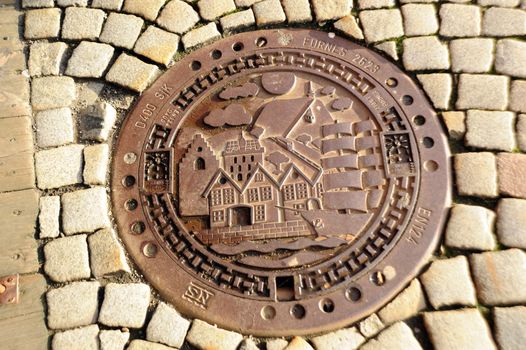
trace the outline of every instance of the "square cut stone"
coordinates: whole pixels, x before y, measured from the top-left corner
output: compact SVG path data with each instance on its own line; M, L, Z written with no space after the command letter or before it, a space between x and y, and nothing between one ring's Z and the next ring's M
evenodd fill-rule
M454 164L456 177L456 183L459 194L463 196L476 196L486 198L494 198L498 196L497 183L497 171L496 158L493 153L485 152L478 153L462 153L456 155Z
M62 195L62 221L64 233L68 235L84 232L93 232L99 229L110 227L111 224L108 215L109 209L105 187L94 187L88 189L80 190Z
M123 86L137 92L141 92L147 88L158 76L160 73L159 69L154 65L146 63L135 57L122 53L118 58L109 71L106 76L107 81Z
M499 73L521 78L526 78L526 65L523 63L526 62L526 42L524 41L512 39L504 39L497 42L497 47L495 65L495 70Z
M289 23L298 23L309 22L313 20L310 4L308 0L282 0L282 5L284 9L287 19Z
M358 6L360 10L371 9L385 8L389 8L395 6L395 1L393 0L358 0Z
M134 50L135 52L161 64L167 65L171 62L179 47L179 36L153 26L149 26L145 32L140 37L135 45Z
M377 338L369 340L367 343L358 349L362 350L422 350L421 346L411 330L404 322L397 322L382 332Z
M369 10L360 12L359 17L364 30L364 35L367 42L374 42L383 41L387 39L400 37L404 35L404 32L401 13L398 9L389 10L383 9L385 10Z
M265 345L267 350L284 350L288 345L289 344L287 340L279 338L274 338L276 339L271 339L267 341L266 341Z
M522 180L526 166L526 154L510 153L500 153L497 158L498 180L499 191L501 195L506 195L519 198L526 198L526 181Z
M315 348L318 349L336 350L339 349L356 349L366 340L358 331L355 327L341 329L336 331L312 338L311 341Z
M177 349L170 347L157 343L150 342L138 339L134 339L136 340L132 340L127 350L177 350Z
M449 56L447 45L439 40L437 36L428 36L424 37L418 37L408 38L403 41L403 59L404 67L409 70L418 70L449 69L450 65Z
M175 309L164 303L160 302L146 330L146 339L153 342L159 342L176 348L180 348L182 347L188 330L190 326L190 321L182 317Z
M342 18L333 24L336 29L346 34L359 40L363 40L364 36L362 31L359 25L358 25L356 17L350 15Z
M84 157L85 163L83 175L85 183L89 185L106 185L106 176L108 169L108 164L110 156L109 152L109 148L108 144L100 144L98 145L93 145L87 146L84 150Z
M202 18L208 21L212 21L228 13L236 10L236 6L233 0L199 0L197 4L199 9L199 12Z
M25 15L25 24L24 37L27 39L33 39L54 38L58 37L61 23L61 10L57 8L45 8L47 9L28 10Z
M194 10L192 6L185 2L180 0L173 0L168 2L161 12L157 20L157 24L170 31L178 34L182 34L188 31L198 23L200 19L198 13Z
M515 125L515 114L511 112L482 111L477 110L469 110L467 114L466 124L467 130L465 141L467 146L481 148L491 150L495 150L512 151L516 146L514 131Z
M98 8L115 11L119 11L122 7L124 0L93 0L91 6L94 8Z
M465 256L458 256L450 259L437 260L431 264L430 268L424 273L420 277L426 291L429 300L432 306L436 309L446 306L461 305L476 306L476 298L475 289L472 281L470 275L468 260Z
M370 338L374 336L384 329L386 327L385 326L378 316L377 314L373 314L368 317L360 322L359 321L358 327L359 329L361 334L365 336L366 338Z
M38 8L53 7L54 5L54 0L22 0L22 7L25 8Z
M477 6L473 5L455 4L443 4L440 9L439 13L441 21L440 31L440 35L451 37L462 37L479 36L481 32L481 9Z
M484 12L483 23L483 35L492 36L498 37L503 36L511 36L526 35L526 12L520 9L514 9L493 7L488 9Z
M471 268L479 299L482 304L491 306L521 304L526 302L526 256L524 252L518 249L507 250L477 254L472 254L470 257Z
M450 112L442 112L442 117L447 128L448 129L449 137L454 140L459 140L463 139L466 131L465 124L465 113L457 111L452 111Z
M83 145L74 144L76 145L69 145L42 151L35 153L35 166L37 178L37 184L40 189L50 189L82 183L83 153Z
M60 196L44 196L40 197L39 208L40 209L38 219L39 219L40 235L40 239L49 238L55 238L59 236L60 232L59 218L60 212Z
M65 74L76 77L89 78L101 78L109 63L113 56L114 50L112 46L105 44L82 41L75 49L69 61Z
M495 331L495 336L501 350L521 350L526 342L526 332L524 331L526 328L526 307L522 306L515 306L517 307L501 308L495 308L493 313L494 317Z
M103 42L111 45L128 49L132 49L140 34L144 21L140 18L135 16L111 12L105 24L101 35L100 36L99 40Z
M73 6L86 7L88 4L88 0L56 0L57 2L57 6L64 7Z
M32 79L31 94L31 99L33 110L39 110L52 109L71 106L76 97L76 90L74 80L69 77L41 77Z
M279 0L264 0L253 5L253 9L256 19L257 26L261 26L285 22L286 16L284 11Z
M64 287L50 290L46 295L48 311L47 323L49 328L54 329L67 329L90 325L97 322L98 314L98 294L100 287L100 282L75 282Z
M225 16L220 19L220 23L223 30L227 32L236 30L238 29L255 25L255 18L252 9L248 9L243 11L238 12Z
M118 330L101 330L99 334L100 350L124 350L127 343L128 343L130 336L130 332L125 332Z
M510 198L505 198L500 200L497 211L497 233L499 241L507 247L512 247L526 249L526 200Z
M451 55L452 69L454 72L473 73L485 73L490 71L493 65L494 58L495 42L493 39L483 38L470 38L468 39L458 39L450 41L450 51Z
M488 7L490 6L509 7L515 7L519 6L520 2L520 0L477 0L477 2L480 6L484 6Z
M193 30L187 33L182 37L182 41L185 49L187 49L206 44L207 43L220 38L222 34L218 30L216 24L212 22L206 25Z
M435 34L439 28L438 20L435 6L431 4L408 4L401 7L404 23L405 36L418 36Z
M198 319L194 319L192 326L186 337L188 343L200 349L214 348L217 344L217 339L222 339L222 349L237 349L243 338L241 334L225 330L218 328Z
M526 114L520 114L518 117L518 121L516 126L517 130L517 139L518 145L521 151L526 152Z
M115 123L117 115L115 108L108 103L104 102L100 102L89 106L79 113L79 120L80 136L82 140L88 140L101 142L105 142L108 138L111 131Z
M90 272L88 246L86 240L86 235L79 235L75 236L55 239L44 246L44 253L45 257L44 270L47 275L55 282L67 282L89 278L91 274Z
M397 45L394 41L388 41L380 43L374 46L375 48L382 51L395 60L398 60L399 58L398 54Z
M237 7L247 7L251 6L256 3L261 1L263 0L234 0Z
M495 220L495 215L493 211L479 206L463 205L459 204L454 206L451 210L451 215L445 233L445 245L452 248L467 250L492 250L497 246L494 238L493 227Z
M478 349L497 350L492 338L490 329L484 318L477 309L466 309L449 311L433 312L424 313L424 322L425 326L435 350L468 349Z
M489 75L461 74L458 87L458 97L456 105L457 109L475 109L504 110L507 108L509 100L509 89L510 81L509 77L497 75Z
M384 307L378 311L378 315L382 322L387 325L413 317L426 308L426 303L424 294L420 282L415 278L403 291Z
M37 112L35 116L36 131L37 137L37 143L39 147L44 148L59 146L73 142L74 140L73 120L70 108L62 108L58 109L48 110Z
M428 96L432 102L435 108L440 109L448 109L451 97L452 91L453 80L451 74L439 73L434 74L417 75L418 80L419 80Z
M52 350L71 350L75 349L90 350L99 350L99 340L98 342L99 327L96 325L91 325L86 327L70 330L63 332L57 333L53 336L52 345Z
M511 82L510 105L509 109L518 112L526 112L526 80L515 80Z
M98 231L88 237L90 253L91 269L94 276L98 278L121 271L130 272L123 249L119 243L115 234L111 229L104 229Z
M168 1L164 0L125 0L123 11L129 13L142 17L150 21L155 21L158 15L161 8Z
M107 326L116 327L141 328L144 324L148 307L150 300L150 287L144 284L122 284L110 283L106 285L103 303L99 315L99 322Z
M67 46L65 43L61 42L52 43L42 42L35 42L30 47L30 52L28 64L29 73L32 77L45 75L59 75L61 66Z
M99 37L105 17L104 11L97 9L70 7L65 10L65 16L62 31L62 38L72 40L79 40L88 39L93 40Z
M349 15L352 7L352 0L333 0L329 1L323 0L313 0L311 1L316 18L318 22L337 19Z

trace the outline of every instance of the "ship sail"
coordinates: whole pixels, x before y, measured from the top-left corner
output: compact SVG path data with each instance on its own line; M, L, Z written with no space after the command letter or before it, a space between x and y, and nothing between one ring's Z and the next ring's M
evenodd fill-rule
M326 170L332 169L343 168L349 168L358 169L359 166L358 161L358 156L355 154L350 154L346 155L326 158L321 159L322 168Z
M326 139L322 140L322 154L326 154L333 151L356 151L355 142L355 137L351 136L344 136L339 138L333 139Z
M349 122L343 122L345 123L340 123L330 124L322 126L322 133L323 137L326 137L332 135L345 134L349 134L353 135L353 133L352 128L353 124Z
M336 189L340 189L353 188L362 189L362 172L359 170L351 170L353 171L341 172L326 174L323 178L323 187L326 191L330 191Z
M330 209L336 210L351 209L360 211L367 212L367 191L342 191L340 192L325 192L323 196L323 201L325 208Z

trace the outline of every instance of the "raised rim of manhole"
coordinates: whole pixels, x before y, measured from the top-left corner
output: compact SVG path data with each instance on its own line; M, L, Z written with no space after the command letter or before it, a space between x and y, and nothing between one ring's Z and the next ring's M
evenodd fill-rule
M433 109L415 83L393 64L371 50L329 33L311 30L278 29L233 35L192 53L170 68L140 99L121 127L113 159L112 180L112 201L119 232L129 252L150 283L183 314L239 332L263 336L312 334L344 327L372 313L387 302L415 276L436 247L450 201L450 161L446 137Z

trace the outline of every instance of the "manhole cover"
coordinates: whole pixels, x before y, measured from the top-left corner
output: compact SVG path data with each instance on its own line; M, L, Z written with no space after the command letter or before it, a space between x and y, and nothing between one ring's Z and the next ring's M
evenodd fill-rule
M113 163L112 200L120 234L133 258L150 282L183 313L229 329L259 335L285 335L313 333L342 327L371 313L395 295L415 275L437 244L449 199L449 161L445 138L435 114L420 90L399 69L374 52L331 34L307 30L268 30L232 36L192 53L167 72L145 93L121 129Z

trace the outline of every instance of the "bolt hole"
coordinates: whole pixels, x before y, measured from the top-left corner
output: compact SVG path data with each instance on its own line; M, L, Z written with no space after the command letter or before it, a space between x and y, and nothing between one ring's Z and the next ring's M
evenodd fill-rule
M233 48L234 51L238 52L244 49L244 44L240 42L238 42L234 44L232 48Z
M413 118L413 122L418 126L420 126L424 125L426 121L425 117L421 115L418 115Z
M377 271L373 273L370 278L371 282L378 286L381 286L385 284L386 280L385 276L382 271Z
M125 187L131 187L136 184L136 180L134 176L128 175L129 176L125 176L122 180L122 185Z
M128 211L132 211L138 208L138 203L135 199L131 199L127 201L126 200L125 207Z
M335 309L335 307L334 302L330 299L322 299L320 303L320 308L323 312L328 313L332 313Z
M388 80L387 78L386 85L392 88L396 87L398 84L398 80L394 78L389 78Z
M147 257L152 258L156 256L158 251L157 245L153 243L149 242L150 243L146 243L143 247L143 254Z
M359 288L355 287L350 287L346 292L346 298L351 301L356 302L358 302L362 297L362 293Z
M213 59L217 59L216 60L221 58L222 56L222 52L219 50L214 50L211 55Z
M429 172L435 172L439 167L438 163L432 160L429 160L424 163L424 169Z
M256 46L258 47L262 47L266 46L268 42L266 38L262 37L261 37L256 40Z
M434 145L434 140L430 137L424 137L422 140L423 145L427 148L432 148Z
M290 311L290 314L297 319L301 319L305 317L306 312L305 308L301 305L299 304L297 304L293 306Z
M413 104L414 100L412 96L406 95L405 94L402 98L402 102L403 104L408 106Z
M133 234L137 234L138 235L144 233L146 226L144 223L145 222L138 221L136 222L134 222L131 226L131 230Z
M137 159L137 155L135 153L131 152L125 154L123 159L126 164L134 164Z
M261 317L266 320L270 320L275 318L276 314L276 312L275 308L269 305L265 306L261 309Z
M190 66L192 70L197 71L202 68L201 62L197 61L193 61Z

